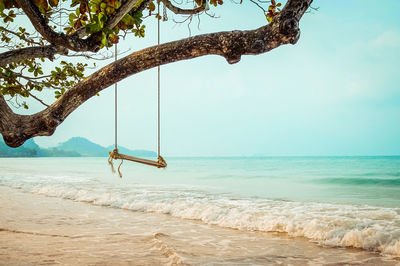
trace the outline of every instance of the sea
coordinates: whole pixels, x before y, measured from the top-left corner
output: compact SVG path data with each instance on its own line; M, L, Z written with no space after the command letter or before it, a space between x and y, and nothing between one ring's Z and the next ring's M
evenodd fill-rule
M106 158L0 158L0 187L23 193L42 195L51 200L82 202L89 206L100 206L111 209L117 216L119 211L141 214L158 214L170 217L176 222L193 221L199 224L246 233L250 232L273 233L291 239L301 239L327 249L351 249L357 252L369 252L379 256L388 256L397 260L400 256L400 156L373 156L369 157L186 157L166 158L168 166L165 170L125 161L120 168L123 177L113 174ZM114 161L115 167L119 166L119 161Z

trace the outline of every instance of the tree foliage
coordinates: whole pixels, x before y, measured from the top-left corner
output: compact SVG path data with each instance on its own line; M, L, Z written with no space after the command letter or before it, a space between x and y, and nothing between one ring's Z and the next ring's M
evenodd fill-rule
M134 1L124 0L32 0L33 6L40 12L36 15L42 16L49 29L67 36L96 36L95 40L98 44L98 49L108 48L116 44L129 33L139 38L145 37L146 26L144 22L146 18L163 19L163 14L156 13L156 7L158 3L154 0L140 0ZM87 63L71 63L66 53L66 57L59 62L48 73L44 73L44 63L48 60L52 61L54 57L41 56L34 58L22 58L0 66L0 93L9 97L8 101L18 107L28 108L26 97L32 97L45 104L40 98L40 93L45 89L53 90L55 98L58 98L80 81L85 78L84 71L88 67ZM1 50L14 50L29 47L52 45L46 38L36 32L31 28L31 32L26 28L18 26L20 21L19 17L26 17L20 1L14 0L0 0L0 17L5 26L0 26ZM273 0L267 3L261 2L253 2L259 5L269 22L278 14L281 4ZM189 16L207 12L210 6L215 7L223 5L223 0L210 0L208 4L205 0L195 0L194 4L198 11L193 10ZM109 23L115 16L121 5L128 2L134 2L128 10L112 28ZM167 7L173 3L165 1Z

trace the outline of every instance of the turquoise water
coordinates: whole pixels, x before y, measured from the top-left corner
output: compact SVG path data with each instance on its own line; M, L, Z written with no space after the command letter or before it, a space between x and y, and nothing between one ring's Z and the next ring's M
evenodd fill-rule
M124 162L121 168L123 179L111 173L106 158L52 158L0 159L0 185L23 190L27 192L85 202L92 204L135 211L165 213L176 217L200 220L205 223L242 230L252 230L285 232L292 236L301 236L325 245L358 247L400 257L400 157L264 157L262 158L167 158L168 169L159 169L128 162Z

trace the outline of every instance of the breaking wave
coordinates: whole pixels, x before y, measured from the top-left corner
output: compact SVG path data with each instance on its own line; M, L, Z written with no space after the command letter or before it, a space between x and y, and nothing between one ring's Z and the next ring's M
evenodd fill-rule
M304 237L324 245L340 247L353 247L392 255L400 257L400 208L389 208L321 203L284 201L255 198L236 198L228 194L221 195L197 189L149 186L134 184L119 187L93 182L94 181L81 183L79 181L60 184L28 181L24 182L4 178L0 180L0 185L21 189L27 192L92 204L135 211L160 213L182 218L200 220L208 224L243 230L254 230L268 232L283 232L294 237Z

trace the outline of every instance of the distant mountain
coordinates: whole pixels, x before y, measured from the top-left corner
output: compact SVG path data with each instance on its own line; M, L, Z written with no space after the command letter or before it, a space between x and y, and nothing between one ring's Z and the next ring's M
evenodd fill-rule
M38 156L38 153L40 149L38 145L35 143L33 139L30 139L26 141L23 145L17 148L11 148L6 145L2 137L0 137L0 157L34 157Z
M153 151L145 150L131 150L124 147L118 146L118 149L119 153L140 157L157 157L157 153ZM114 149L114 145L111 145L107 147L108 152L109 151L111 151Z
M30 139L28 140L24 143L22 147L27 148L25 149L39 150L40 148L35 142L33 139Z
M81 156L78 152L60 150L56 148L45 149L41 148L37 145L33 139L28 140L21 146L17 148L13 148L9 147L5 144L3 139L0 136L0 157L79 157Z
M74 137L65 142L61 143L55 147L46 149L40 147L31 139L27 140L21 147L15 148L11 148L6 145L0 136L0 157L108 157L108 152L114 149L113 144L107 148L92 142L85 138L78 137ZM142 150L131 150L123 147L119 147L119 152L133 156L144 157L157 157L156 153L152 151Z
M100 145L94 143L85 138L77 137L73 137L67 141L59 144L59 145L54 148L56 148L60 150L69 151L73 151L78 153L82 156L87 157L104 157L108 156L108 150L104 147Z
M108 152L114 150L114 144L107 147L102 146L92 142L85 138L79 137L73 137L67 141L59 144L56 148L60 150L69 151L74 151L80 154L85 157L108 157ZM157 155L155 152L146 150L131 150L127 148L119 146L118 148L120 153L126 154L134 156L147 157L156 157Z

